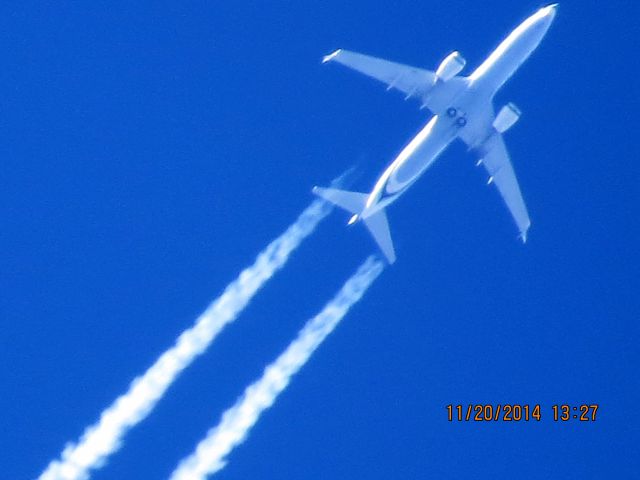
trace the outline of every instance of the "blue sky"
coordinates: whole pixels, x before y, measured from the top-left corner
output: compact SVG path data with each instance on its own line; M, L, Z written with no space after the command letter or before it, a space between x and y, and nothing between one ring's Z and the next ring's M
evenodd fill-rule
M541 5L538 1L446 1L378 2L271 2L263 4L80 2L24 2L0 5L0 107L0 312L4 332L0 337L1 478L34 478L166 349L238 272L310 202L312 185L324 183L354 165L353 189L368 190L386 165L427 120L426 114L369 79L320 61L322 55L343 47L431 69L456 48L474 69L511 29ZM267 412L218 478L573 478L632 477L638 470L638 238L637 55L637 9L632 2L564 2L543 44L497 96L497 106L513 100L524 114L505 138L533 221L524 247L497 193L462 145L456 143L388 213L398 257L308 363L271 410ZM230 328L178 380L151 416L128 435L124 447L92 479L166 478L219 416L285 347L307 318L315 314L375 247L364 229L344 227L348 215L335 211ZM544 417L540 423L449 423L444 406L451 403L541 403ZM553 422L551 404L600 403L596 423Z

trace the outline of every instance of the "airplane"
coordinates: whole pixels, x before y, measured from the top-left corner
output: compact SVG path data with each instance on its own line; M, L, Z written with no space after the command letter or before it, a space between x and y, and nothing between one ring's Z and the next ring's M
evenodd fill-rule
M385 83L388 90L395 89L405 93L405 99L418 99L421 109L429 109L434 115L421 130L403 149L377 180L369 194L326 188L314 187L313 193L351 213L349 224L362 220L374 238L389 263L395 263L396 257L384 209L400 197L433 163L447 146L457 138L461 139L479 159L475 165L484 165L489 175L488 184L495 184L515 221L521 240L526 243L530 220L502 135L516 123L522 112L512 103L507 103L495 116L493 104L495 94L537 47L547 32L556 14L558 4L552 4L538 10L510 33L476 70L467 77L459 76L467 61L456 50L444 59L435 72L340 49L324 57L323 63L336 62Z

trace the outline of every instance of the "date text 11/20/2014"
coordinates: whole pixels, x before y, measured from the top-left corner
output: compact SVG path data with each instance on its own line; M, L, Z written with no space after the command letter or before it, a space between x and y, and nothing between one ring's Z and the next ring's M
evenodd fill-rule
M476 404L458 405L448 404L446 408L448 421L466 422L470 421L479 422L497 422L539 421L543 418L551 418L557 422L567 422L571 421L586 422L595 422L599 404L555 404L545 409L539 404Z

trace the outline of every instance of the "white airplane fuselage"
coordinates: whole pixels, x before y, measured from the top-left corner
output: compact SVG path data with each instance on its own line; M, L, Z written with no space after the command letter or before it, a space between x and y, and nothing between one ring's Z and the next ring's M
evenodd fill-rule
M365 219L391 204L421 176L455 138L461 138L469 145L479 145L493 133L493 127L485 115L481 114L482 110L492 99L495 94L537 47L548 30L555 16L557 5L551 5L537 11L511 32L489 56L468 78L469 82L457 91L453 91L446 102L441 102L433 116L417 135L409 142L379 178L367 198L364 210L352 218L350 224L359 219Z

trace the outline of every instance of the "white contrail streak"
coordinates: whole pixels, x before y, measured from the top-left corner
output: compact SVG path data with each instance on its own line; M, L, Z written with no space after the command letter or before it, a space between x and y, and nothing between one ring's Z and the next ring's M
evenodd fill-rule
M371 256L345 284L333 300L328 303L319 314L307 322L296 338L278 358L275 362L268 366L260 379L248 387L236 403L223 414L220 423L210 430L191 455L182 460L171 476L169 480L203 480L209 475L221 470L226 464L226 457L234 447L243 442L252 426L257 422L261 413L272 405L280 393L285 389L292 377L306 362L315 350L332 331L349 310L362 296L371 284L383 270L383 264Z
M103 465L109 456L119 448L124 435L149 414L168 388L182 371L199 355L205 351L225 325L232 322L269 278L286 263L289 256L331 210L323 201L314 201L283 234L272 242L257 258L254 264L243 271L207 309L196 321L192 327L182 333L172 347L161 355L147 371L132 382L128 391L120 397L102 413L98 422L88 427L76 444L67 444L59 460L52 461L40 476L38 480L87 480L90 471Z

